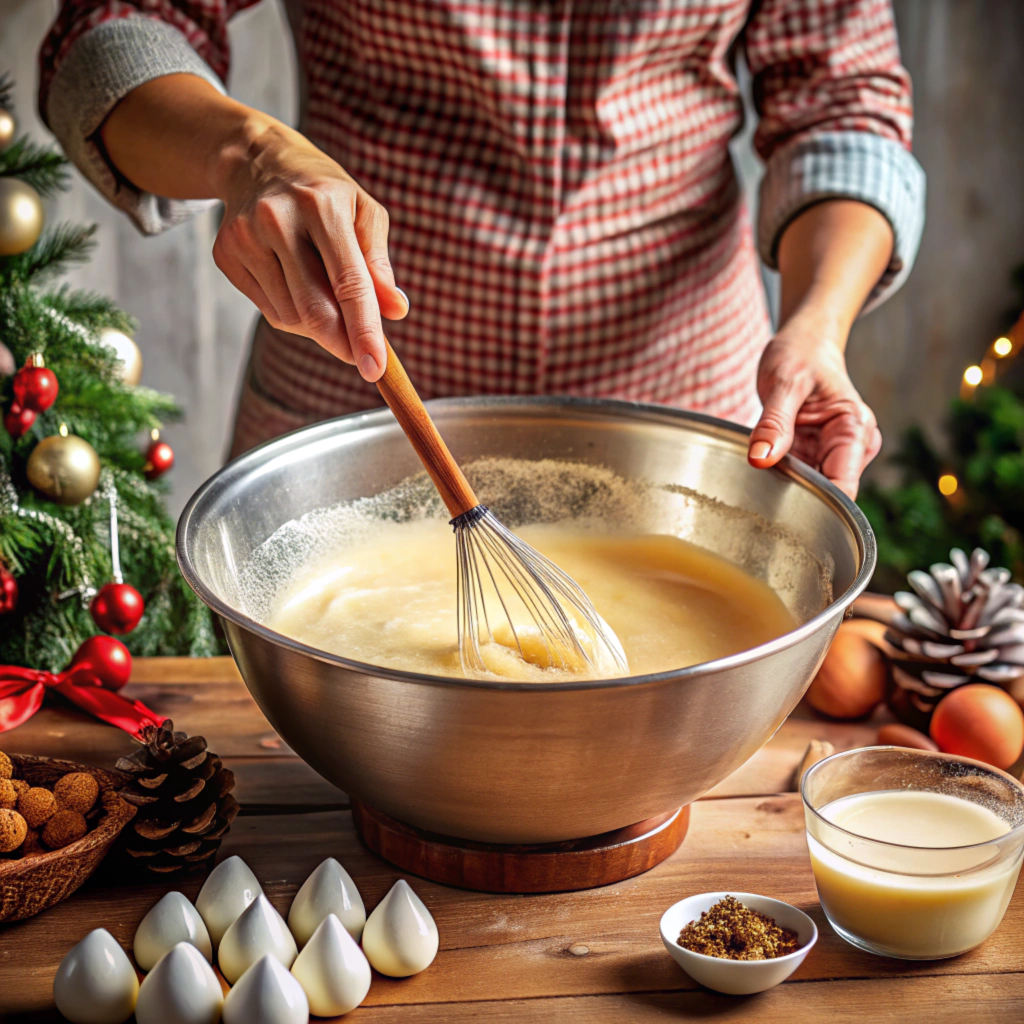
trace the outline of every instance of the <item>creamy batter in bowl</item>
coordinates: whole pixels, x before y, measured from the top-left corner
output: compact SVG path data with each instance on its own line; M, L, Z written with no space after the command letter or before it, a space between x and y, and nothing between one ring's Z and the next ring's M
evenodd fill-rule
M579 530L571 525L526 526L519 535L578 582L619 643L632 675L647 675L716 660L775 639L794 627L796 621L769 586L727 561L672 535ZM383 521L369 527L373 536L350 544L327 544L307 560L277 597L265 622L271 629L324 651L381 666L442 676L464 676L457 645L455 547L451 529L443 520L430 518L398 523ZM512 594L499 599L484 574L488 611L481 651L486 670L479 678L550 682L623 675L614 664L588 663L544 644L526 609L517 607ZM552 466L552 472L574 472L567 467Z
M581 528L678 537L741 567L776 593L796 626L763 644L700 664L618 678L553 681L468 679L371 664L296 640L267 626L274 604L324 540L325 530L347 530L346 543L376 517L402 523L438 514L439 505L388 410L348 417L304 429L247 454L218 473L194 497L179 522L179 561L187 580L220 617L246 684L277 731L316 770L354 796L400 820L440 833L492 842L547 842L593 835L673 810L701 795L737 767L775 731L806 689L847 607L871 576L874 542L859 510L821 477L793 460L766 474L746 465L746 431L709 418L656 407L601 401L519 398L432 402L439 427L484 499L512 529L569 522Z

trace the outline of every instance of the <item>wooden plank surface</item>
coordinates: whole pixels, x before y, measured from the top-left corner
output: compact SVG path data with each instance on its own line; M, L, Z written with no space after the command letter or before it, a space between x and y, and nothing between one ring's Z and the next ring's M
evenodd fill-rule
M979 949L953 960L917 964L873 957L847 945L831 931L818 906L806 851L800 798L784 790L810 738L827 738L839 748L871 742L878 723L830 724L804 717L790 719L766 747L694 808L690 833L679 851L653 871L622 883L582 893L504 896L465 892L414 879L414 885L438 921L442 949L429 971L402 981L375 977L367 1002L345 1020L373 1022L471 1021L643 1021L682 1017L786 1021L830 1018L836 1020L1016 1020L1024 990L1024 959L1017 940L1024 926L1024 899L1014 898L1002 927ZM345 796L318 777L275 739L228 662L167 659L140 663L129 693L174 716L177 726L205 736L237 773L243 810L226 839L221 857L238 853L252 866L273 903L285 913L299 885L322 858L334 855L347 866L371 909L400 874L361 846L354 832ZM764 996L738 1000L703 991L664 952L657 929L660 915L673 902L695 892L729 888L770 894L804 908L820 926L819 944L789 983ZM126 885L101 873L64 904L26 922L0 930L0 1020L24 1022L57 1019L51 1003L52 976L67 949L91 928L103 925L129 950L137 923L159 896L175 886L194 899L202 878L167 879ZM6 750L76 756L95 764L109 763L132 745L122 734L71 711L49 707L0 742Z

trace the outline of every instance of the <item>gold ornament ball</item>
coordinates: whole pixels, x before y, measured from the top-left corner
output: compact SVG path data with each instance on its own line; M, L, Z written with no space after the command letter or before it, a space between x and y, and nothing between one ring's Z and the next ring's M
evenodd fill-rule
M133 386L138 385L141 379L143 368L143 361L141 352L135 341L128 335L118 330L111 328L104 328L99 332L98 339L99 343L113 350L122 365L121 378L126 385Z
M77 505L93 494L98 484L100 475L100 461L96 452L88 442L77 436L60 434L44 438L33 450L27 462L27 474L30 484L38 491L61 505Z
M15 138L16 130L16 124L14 119L10 112L0 107L0 151L5 150Z
M43 209L39 195L29 184L15 178L0 176L0 256L17 255L29 249L38 239L43 227Z

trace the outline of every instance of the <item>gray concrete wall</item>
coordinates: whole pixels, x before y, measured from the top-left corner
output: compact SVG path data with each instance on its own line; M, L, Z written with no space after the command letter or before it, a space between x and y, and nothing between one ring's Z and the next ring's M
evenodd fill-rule
M849 348L853 379L876 410L889 441L912 421L937 429L965 365L976 360L1001 326L1001 318L1015 297L1009 283L1010 268L1024 260L1024 82L1020 56L1024 49L1024 3L1019 0L895 0L904 59L915 81L916 105L915 151L929 175L928 223L916 270L900 294L858 324ZM172 477L174 510L222 462L241 365L255 313L217 271L209 254L217 224L212 213L156 239L144 239L77 176L72 192L56 201L50 217L100 223L100 242L94 262L72 274L73 282L111 295L141 320L138 338L146 359L145 383L174 393L186 408L186 421L167 432L179 460ZM234 66L229 86L234 95L289 121L294 119L293 57L279 0L266 0L232 22ZM56 6L48 0L0 0L0 68L14 73L19 87L17 113L21 126L42 138L45 134L34 113L35 53ZM737 160L750 185L757 174L747 139L740 139Z

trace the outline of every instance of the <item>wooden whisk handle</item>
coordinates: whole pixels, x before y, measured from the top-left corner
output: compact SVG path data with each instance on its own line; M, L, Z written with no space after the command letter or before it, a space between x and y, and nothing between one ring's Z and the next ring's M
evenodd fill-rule
M377 382L378 389L395 416L437 488L452 517L457 517L479 504L475 493L444 442L402 364L389 343L387 343L387 362L384 374Z

